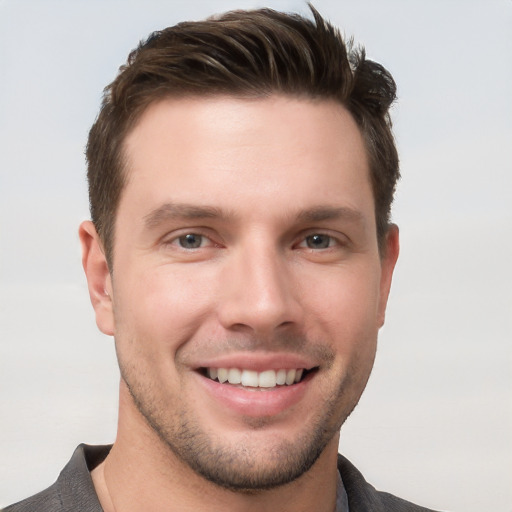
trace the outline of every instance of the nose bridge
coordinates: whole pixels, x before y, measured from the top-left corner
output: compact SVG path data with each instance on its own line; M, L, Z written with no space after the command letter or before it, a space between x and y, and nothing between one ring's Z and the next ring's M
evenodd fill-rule
M266 240L258 239L239 247L230 257L227 266L225 280L226 284L220 309L221 322L228 328L244 326L256 332L270 331L285 324L297 323L299 316L298 307L293 290L294 286L286 256L276 245Z

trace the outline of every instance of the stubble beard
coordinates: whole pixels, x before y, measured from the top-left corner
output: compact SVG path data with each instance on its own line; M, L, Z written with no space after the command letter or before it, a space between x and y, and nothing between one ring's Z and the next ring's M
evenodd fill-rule
M163 443L175 456L196 473L215 485L237 492L251 494L285 485L295 480L311 469L328 444L339 431L342 425L356 405L369 377L369 371L361 385L360 379L353 379L359 373L357 368L350 368L334 389L330 396L325 398L317 419L296 438L284 440L268 448L263 449L251 445L251 428L257 430L265 427L265 419L258 425L248 418L247 442L234 444L215 436L204 429L189 411L182 409L182 414L173 413L172 419L169 416L170 404L163 405L150 386L146 386L136 378L137 369L121 367L121 375L139 412Z

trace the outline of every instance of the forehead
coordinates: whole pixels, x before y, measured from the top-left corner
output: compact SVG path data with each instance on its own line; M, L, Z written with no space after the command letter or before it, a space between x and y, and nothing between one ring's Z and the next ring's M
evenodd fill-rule
M244 205L264 204L271 200L280 202L282 206L310 207L312 202L337 206L359 207L362 202L374 212L366 152L361 134L350 113L341 105L333 101L304 99L277 95L266 98L242 99L222 96L210 98L196 97L166 99L150 105L125 140L124 151L128 181L119 204L129 203L131 207L174 201L220 205L227 209L243 209Z

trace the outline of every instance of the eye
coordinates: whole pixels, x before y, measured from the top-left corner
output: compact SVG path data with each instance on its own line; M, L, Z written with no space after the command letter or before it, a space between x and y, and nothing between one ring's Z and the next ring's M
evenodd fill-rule
M207 242L207 238L202 235L194 233L188 233L181 236L176 239L176 241L181 248L188 249L196 249L202 247Z
M179 254L188 258L193 254L197 256L213 249L222 247L222 243L219 243L220 237L213 231L209 229L200 227L198 228L191 227L175 230L166 234L160 241L160 246L167 251L171 251L176 256Z
M334 238L328 235L319 233L306 236L301 245L311 249L326 249L332 246L335 242Z

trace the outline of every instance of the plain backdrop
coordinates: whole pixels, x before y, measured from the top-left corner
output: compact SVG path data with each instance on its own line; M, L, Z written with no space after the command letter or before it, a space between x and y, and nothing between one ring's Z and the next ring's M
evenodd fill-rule
M512 70L512 2L508 0L315 0L315 7L365 48L369 57L386 65L398 82L399 104L392 110L403 175L395 201L394 218L401 228L402 251L396 273L385 327L381 333L375 369L359 406L343 428L340 448L375 486L438 510L512 512ZM205 1L107 0L0 0L0 507L51 485L79 442L106 443L115 440L118 375L112 339L97 332L80 264L77 226L88 214L83 151L88 131L98 111L102 88L112 80L131 49L152 31L186 19L198 19L227 9L265 6L308 13L307 5L299 0L259 2L246 0Z

